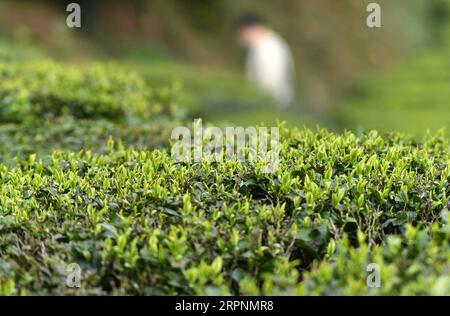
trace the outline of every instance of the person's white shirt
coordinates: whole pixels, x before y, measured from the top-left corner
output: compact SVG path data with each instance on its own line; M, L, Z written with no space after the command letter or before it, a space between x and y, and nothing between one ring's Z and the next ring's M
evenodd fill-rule
M264 35L259 38L248 50L247 57L247 72L250 79L253 82L262 90L273 97L279 107L288 107L292 102L294 98L294 65L292 56L288 46L282 38L277 34L267 29Z

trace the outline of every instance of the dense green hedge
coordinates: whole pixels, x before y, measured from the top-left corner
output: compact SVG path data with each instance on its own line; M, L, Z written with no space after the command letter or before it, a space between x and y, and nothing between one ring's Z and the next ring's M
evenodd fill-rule
M262 165L236 162L183 164L173 161L165 150L141 151L123 148L109 141L107 154L75 153L54 153L50 163L41 163L32 156L15 167L0 166L0 293L8 294L331 294L450 294L450 281L448 207L450 176L448 142L440 136L430 137L417 144L397 135L381 137L375 132L357 138L352 132L340 136L324 131L282 129L281 167L274 175L262 174ZM366 288L366 263L379 263L382 271L381 288ZM81 289L69 289L65 283L69 263L78 263L82 270Z
M174 89L164 87L156 89L150 88L141 77L118 66L101 64L69 65L48 60L25 58L5 60L0 57L0 161L10 165L13 161L24 159L31 154L35 154L46 161L53 150L68 150L72 151L89 150L100 153L104 152L109 138L122 141L125 147L132 145L136 148L146 149L167 146L171 129L178 123L175 118L178 114Z
M336 255L331 259L314 266L311 272L306 272L302 283L296 287L296 294L303 295L391 295L395 294L406 295L450 295L450 253L449 249L450 237L450 226L448 222L448 212L444 212L445 226L436 225L430 229L420 230L410 225L406 225L402 236L389 236L382 246L377 246L370 251L366 243L361 239L365 236L360 236L360 245L356 248L350 248L347 238L338 244ZM368 275L367 266L371 263L377 263L381 269L380 288L369 288L365 282Z
M14 62L26 60L30 60L38 58L42 58L42 55L34 48L24 44L12 43L1 38L0 39L0 62Z
M103 118L115 121L124 121L147 120L164 112L171 112L173 105L163 96L149 88L141 78L134 73L129 73L117 66L94 64L79 66L60 64L50 61L37 60L29 62L0 62L0 122L23 122L67 115L82 118L96 119Z
M31 124L20 124L14 123L0 124L0 161L8 165L13 165L33 154L39 159L49 161L52 151L57 150L75 151L88 150L97 153L107 153L107 143L110 138L122 142L124 146L132 146L138 149L162 148L168 146L172 128L180 124L175 120L161 117L156 121L147 122L138 124L119 124L106 120L77 120L70 116L66 116L51 120L45 120Z
M281 165L276 173L267 175L262 172L264 165L260 163L232 162L212 163L178 163L170 157L169 137L172 127L182 124L175 119L177 113L171 88L152 89L139 77L116 66L100 65L70 66L49 61L8 59L0 57L0 294L307 294L450 294L450 230L448 222L450 187L449 142L440 134L428 137L418 143L396 134L381 137L375 131L357 137L351 133L335 135L324 130L313 131L281 128ZM376 262L381 268L381 288L370 288L366 286L367 266ZM82 269L81 287L77 289L67 287L68 266L76 262Z

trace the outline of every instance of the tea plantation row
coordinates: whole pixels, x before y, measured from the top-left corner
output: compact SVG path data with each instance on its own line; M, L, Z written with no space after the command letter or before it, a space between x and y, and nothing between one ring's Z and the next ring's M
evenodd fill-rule
M323 130L288 129L281 126L280 168L273 174L264 174L262 164L256 162L178 163L170 157L169 137L172 126L187 123L176 119L177 112L170 89L154 91L138 76L111 65L68 66L49 61L9 60L0 65L0 295L30 294L265 294L333 295L340 294L450 294L450 228L449 224L450 172L449 142L440 135L426 137L420 144L396 134L381 136L374 132L357 137L351 133L336 135ZM77 263L81 269L80 288L67 287L68 265ZM367 268L373 262L381 268L380 287L367 287Z
M32 156L17 167L0 166L0 255L0 290L2 294L318 294L449 294L450 231L448 206L450 169L448 152L441 150L449 145L437 137L418 145L394 137L383 138L374 133L358 138L351 134L336 136L324 131L283 130L281 166L277 173L269 176L262 174L262 165L233 162L209 164L181 164L172 160L166 150L142 151L122 148L109 141L109 152L105 154L55 152L50 163L39 162ZM81 288L72 290L66 286L67 266L76 262L82 270ZM381 288L368 288L366 266L376 262L381 268Z
M172 90L167 88L150 89L139 76L114 65L89 64L76 66L56 63L52 61L39 59L12 60L0 55L0 160L10 165L14 160L24 159L31 154L35 154L44 159L55 149L78 151L83 149L104 152L109 138L120 140L127 146L132 144L137 148L154 148L167 146L171 129L180 124L175 118L178 114Z

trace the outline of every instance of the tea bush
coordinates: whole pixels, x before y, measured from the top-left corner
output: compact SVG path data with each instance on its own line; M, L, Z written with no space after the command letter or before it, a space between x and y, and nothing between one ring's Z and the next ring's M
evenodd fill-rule
M38 58L42 58L41 53L34 48L29 45L24 44L20 44L16 42L12 43L9 41L0 38L0 61L13 62L26 60L30 60Z
M124 146L132 146L137 149L147 149L168 147L171 129L180 124L177 120L162 117L157 120L135 124L118 124L105 119L95 120L78 120L68 115L51 120L43 120L34 124L20 124L16 123L0 124L0 161L11 166L33 154L45 161L49 161L52 151L56 150L73 151L89 150L96 153L107 153L107 143L110 138L117 141L121 141Z
M10 165L15 160L21 160L32 154L36 154L41 159L47 160L54 149L75 151L88 150L101 153L105 152L106 144L109 138L122 141L124 145L145 149L167 146L171 129L177 124L176 89L164 87L152 89L136 73L128 73L118 66L101 64L79 66L69 65L41 59L14 59L7 62L0 58L0 161Z
M323 130L281 128L280 168L273 174L263 174L263 163L249 162L181 163L174 161L166 150L137 150L109 141L105 154L86 152L54 152L50 162L42 162L33 155L14 166L0 165L0 294L210 294L450 294L449 232L448 219L450 172L448 142L442 135L427 136L420 144L396 134L381 137L375 131L358 137L351 133L336 135ZM371 261L381 266L381 288L369 289L366 285L366 265ZM83 272L79 290L66 287L67 265L77 263Z
M169 156L169 132L178 124L173 88L150 89L141 77L112 65L71 66L50 61L4 58L0 57L0 295L36 294L225 294L262 295L417 294L450 294L449 234L448 213L450 193L449 143L442 133L425 137L420 143L397 134L381 136L374 131L357 137L349 132L339 136L323 130L316 131L281 128L280 168L273 174L265 174L262 162L178 163ZM381 268L381 288L367 288L367 266L376 262ZM68 266L73 262L81 267L81 288L67 287Z
M52 61L36 60L37 61L13 62L0 62L0 122L13 122L20 123L39 120L68 115L78 118L97 119L103 118L121 122L132 122L138 120L146 120L163 113L170 114L174 104L166 103L165 95L161 96L159 92L151 90L137 74L127 72L117 66L112 65L94 64L83 66L76 66L56 63Z
M390 295L394 294L407 295L450 295L450 253L449 249L450 235L450 227L446 218L446 226L442 227L436 226L426 230L422 230L415 228L409 224L405 226L405 232L403 236L389 236L382 246L375 247L372 251L368 251L368 247L364 240L364 236L360 235L360 245L357 249L349 247L348 239L344 239L337 248L337 253L331 262L325 262L313 268L311 272L305 272L304 281L296 289L296 294L303 295ZM381 274L379 287L368 287L366 282L368 265L372 263L379 264ZM444 215L448 216L448 212Z

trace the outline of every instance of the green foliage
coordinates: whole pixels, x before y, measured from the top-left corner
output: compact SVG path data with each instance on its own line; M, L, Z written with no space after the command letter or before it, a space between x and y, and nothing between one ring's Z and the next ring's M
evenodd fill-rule
M408 224L405 228L405 233L401 236L389 236L381 246L376 246L370 251L364 240L364 236L360 235L360 245L355 248L350 247L348 239L344 238L338 246L336 255L332 259L313 266L312 272L306 272L303 281L296 289L296 294L303 295L449 295L450 291L450 253L449 249L450 239L450 228L448 224L444 227L435 226L431 229L421 230ZM366 267L373 262L380 267L380 287L368 287L366 282L368 275Z
M168 144L171 129L178 124L176 119L177 111L174 94L177 92L172 88L151 89L136 73L128 73L118 66L99 64L78 66L56 63L49 60L31 60L0 61L0 161L9 165L26 158L31 154L35 154L40 159L47 161L53 150L68 150L72 151L89 150L99 153L105 153L109 139L120 140L124 146L133 146L138 149L146 149L164 146Z
M157 120L138 124L119 124L104 119L96 120L77 120L70 116L66 116L50 120L45 120L31 124L20 124L14 123L0 124L0 161L6 164L11 165L26 158L33 153L45 161L49 160L52 151L56 150L75 151L88 150L98 153L107 153L107 143L110 138L117 141L121 141L124 146L132 146L138 149L162 148L167 146L172 128L180 124L175 120L161 117Z
M168 143L170 129L182 123L175 121L174 90L169 88L151 89L139 75L125 73L116 66L92 65L76 67L50 62L13 61L0 63L0 295L53 294L189 294L283 295L288 294L375 294L449 294L449 238L450 156L448 140L440 134L426 137L419 143L395 133L382 137L375 131L357 136L349 132L337 136L325 130L291 129L281 126L280 166L274 174L265 174L263 162L179 163L170 158ZM381 288L368 288L366 265L373 262L381 266ZM81 267L81 283L79 289L67 287L68 266L74 262Z
M418 144L397 135L382 137L374 132L357 137L353 134L335 135L323 130L314 131L281 128L280 168L273 174L263 174L263 164L256 162L176 163L164 149L151 151L128 149L109 141L107 154L55 152L50 162L40 162L33 154L16 167L0 166L0 291L4 294L312 294L449 294L448 281L449 259L448 201L450 187L449 144L442 136L428 137ZM380 263L382 271L382 287L373 291L365 287L367 262ZM82 270L81 289L71 289L66 286L67 266L70 262L79 264Z
M336 108L336 118L342 126L354 128L375 129L382 131L402 131L419 137L427 130L435 131L442 128L448 128L450 124L450 93L447 87L450 83L448 72L450 65L449 59L450 45L449 37L450 31L450 23L448 19L448 13L450 9L450 3L446 0L434 0L435 14L442 15L434 29L436 33L432 38L438 41L440 45L432 45L432 48L418 54L387 71L374 73L354 85L353 95L348 102L345 102Z
M0 62L0 122L23 122L67 115L71 115L77 118L84 118L95 119L104 118L116 121L124 121L147 120L159 114L165 110L170 110L170 104L162 104L156 100L153 91L147 87L143 80L137 75L133 73L128 73L116 66L95 64L83 66L74 66L40 60L38 61L14 63Z
M16 43L12 44L8 41L3 41L5 40L0 39L0 62L11 62L15 61L28 60L39 57L43 57L37 51L28 45L20 44Z

